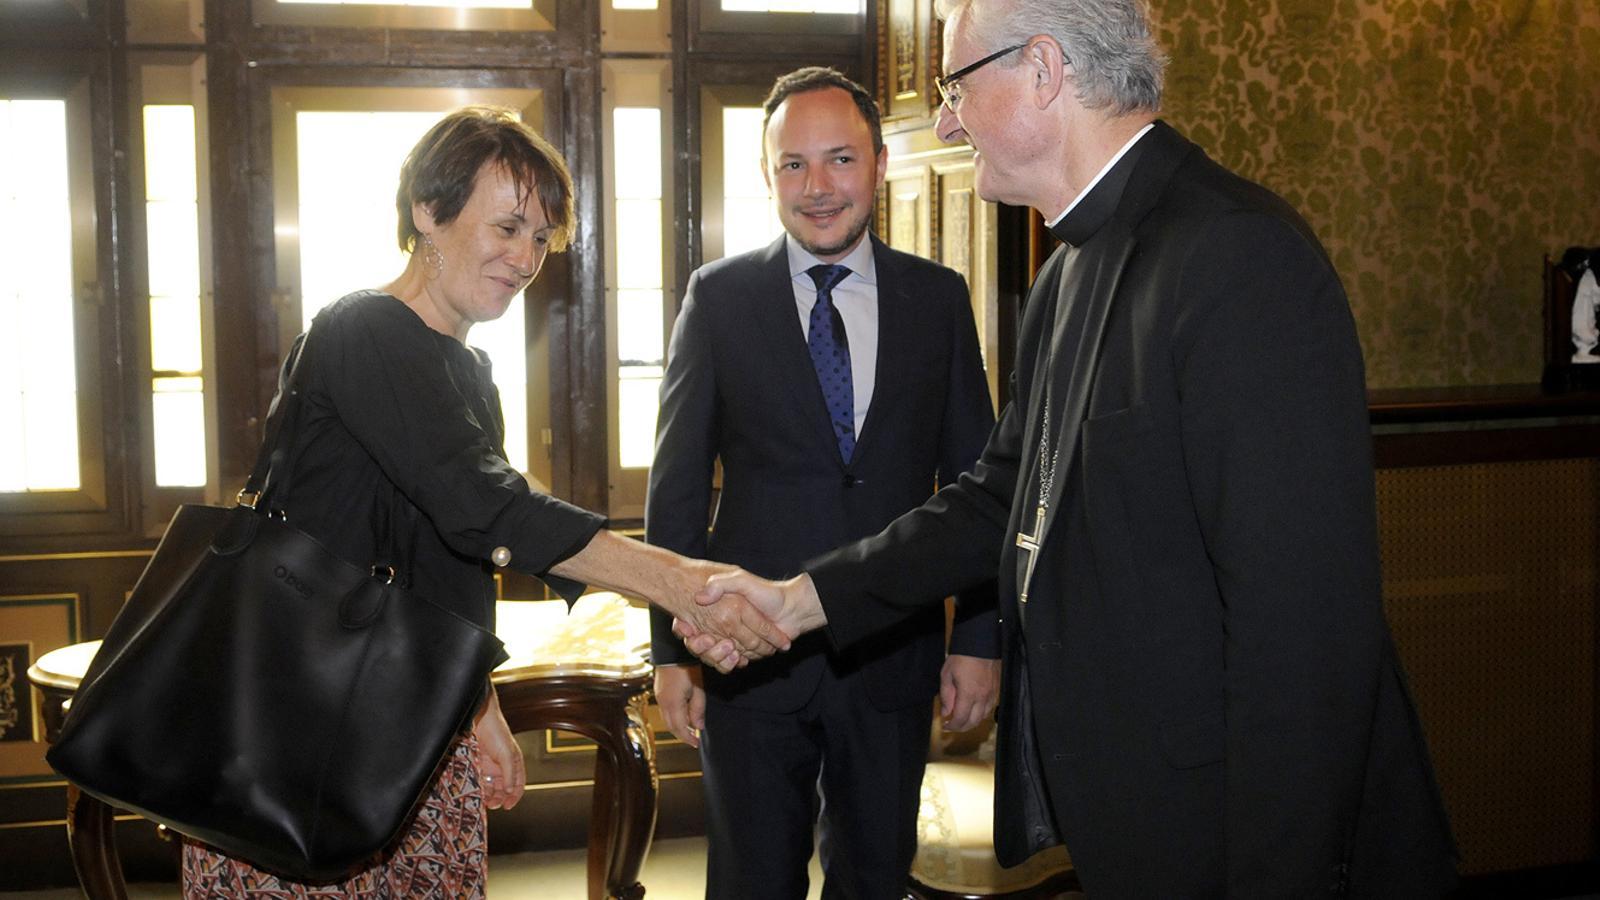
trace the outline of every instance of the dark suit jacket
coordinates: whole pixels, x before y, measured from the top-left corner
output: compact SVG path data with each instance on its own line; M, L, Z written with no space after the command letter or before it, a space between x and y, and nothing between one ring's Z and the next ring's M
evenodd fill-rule
M966 289L956 272L889 248L873 237L878 299L878 343L874 393L850 464L840 457L797 312L783 236L766 248L710 263L693 273L670 342L646 512L647 541L687 555L738 564L766 577L792 577L805 559L876 531L973 466L994 421ZM862 667L874 706L886 711L928 701L936 691L945 651L941 593L928 596L910 622L847 653L847 665ZM797 710L813 694L824 663L827 643L815 635L804 638L789 652L723 676L706 671L706 688L728 702L774 711ZM962 596L949 652L992 658L1000 655L992 584ZM652 610L652 651L657 664L693 661L670 631L670 617ZM721 459L723 487L708 538L707 530L714 461Z
M1045 364L1065 247L1042 270L1024 314L1013 397L975 472L877 536L810 564L835 640L844 644L900 616L907 601L999 573L1005 649L996 811L997 849L1012 862L1051 840L1049 815L1025 816L1047 802L1091 897L1438 896L1453 880L1454 851L1423 738L1382 612L1370 435L1359 344L1345 295L1330 262L1302 219L1276 196L1227 172L1164 124L1156 123L1110 220L1091 241L1109 241L1092 293L1075 297L1082 328L1062 335L1053 372ZM1058 499L1025 611L1017 609L1015 536L1037 467L1039 408L1048 382L1059 399Z

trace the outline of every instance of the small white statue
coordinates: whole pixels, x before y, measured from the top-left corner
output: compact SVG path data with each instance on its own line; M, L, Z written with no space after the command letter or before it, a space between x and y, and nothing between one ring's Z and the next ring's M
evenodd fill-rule
M1597 324L1597 316L1600 312L1600 284L1597 280L1593 265L1585 265L1578 280L1572 312L1572 340L1576 348L1571 362L1581 364L1600 363L1600 357L1591 353L1600 342L1600 328Z

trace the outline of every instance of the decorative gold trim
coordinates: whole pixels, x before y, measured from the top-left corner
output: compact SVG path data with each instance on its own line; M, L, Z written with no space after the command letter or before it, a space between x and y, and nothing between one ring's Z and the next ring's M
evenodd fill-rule
M55 819L51 820L38 820L8 823L0 823L0 831L21 829L25 828L65 826L69 823L64 819ZM135 814L125 814L112 817L114 821L120 822L135 821L148 821Z
M80 552L0 555L0 563L53 561L60 560L78 560L146 557L153 556L154 548L147 550L88 551Z
M578 788L592 788L595 783L593 779L580 779L571 781L531 783L525 786L525 792L543 791L548 790ZM660 774L656 777L658 782L689 779L702 777L702 773L698 771Z
M68 783L65 779L58 778L53 780L18 783L0 783L0 791L15 790L31 790L61 788L67 787Z

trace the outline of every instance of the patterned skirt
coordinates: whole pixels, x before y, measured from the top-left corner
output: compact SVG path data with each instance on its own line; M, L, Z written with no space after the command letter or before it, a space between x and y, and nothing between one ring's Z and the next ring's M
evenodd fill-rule
M340 882L313 884L298 883L262 870L198 842L185 838L181 863L184 900L308 900L312 898L353 898L357 900L465 900L484 897L487 868L486 824L480 782L477 738L470 734L458 741L396 847L378 862Z

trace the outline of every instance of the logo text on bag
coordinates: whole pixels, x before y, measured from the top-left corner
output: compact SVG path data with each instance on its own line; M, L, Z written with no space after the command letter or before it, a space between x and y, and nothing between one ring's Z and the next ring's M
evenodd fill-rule
M296 591L303 597L309 599L313 592L312 587L299 579L285 567L279 564L273 571L274 576Z

